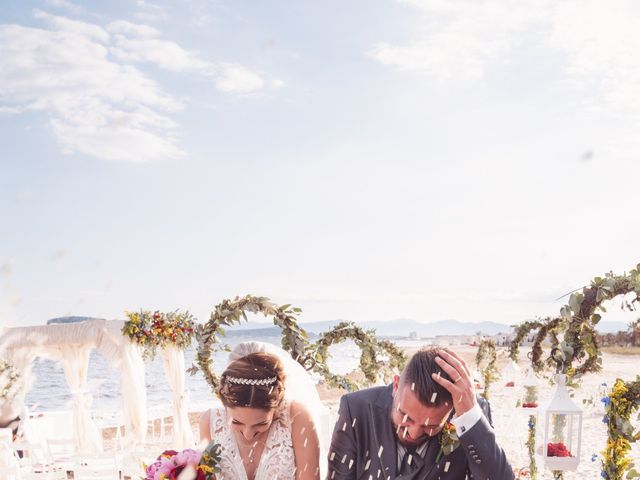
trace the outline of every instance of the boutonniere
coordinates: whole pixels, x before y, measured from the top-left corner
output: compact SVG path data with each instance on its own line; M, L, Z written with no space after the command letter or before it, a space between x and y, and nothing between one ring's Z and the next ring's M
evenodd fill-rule
M444 426L439 435L440 450L439 451L436 458L436 462L437 464L443 455L448 455L454 451L455 449L459 447L460 443L456 430L453 424L449 422Z

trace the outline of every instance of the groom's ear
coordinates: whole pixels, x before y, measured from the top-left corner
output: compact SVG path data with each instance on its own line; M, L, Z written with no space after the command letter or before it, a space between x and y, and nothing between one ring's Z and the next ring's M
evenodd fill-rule
M393 394L395 395L397 392L399 388L400 382L400 376L398 375L394 375L393 380Z

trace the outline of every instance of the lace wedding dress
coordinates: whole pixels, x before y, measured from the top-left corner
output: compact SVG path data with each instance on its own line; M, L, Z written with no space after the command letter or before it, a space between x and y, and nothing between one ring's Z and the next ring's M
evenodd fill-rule
M264 449L258 461L258 466L253 480L294 480L296 467L291 435L290 402L285 400L275 415L268 433ZM240 454L239 449L224 408L211 409L211 420L210 431L212 441L221 445L221 458L219 466L222 472L217 476L218 480L249 480Z

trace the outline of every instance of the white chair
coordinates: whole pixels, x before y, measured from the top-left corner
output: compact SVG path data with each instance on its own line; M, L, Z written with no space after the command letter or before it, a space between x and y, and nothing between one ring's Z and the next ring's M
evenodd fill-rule
M111 453L102 454L81 455L76 466L73 471L75 480L120 480L121 476L121 468L118 460L115 454Z

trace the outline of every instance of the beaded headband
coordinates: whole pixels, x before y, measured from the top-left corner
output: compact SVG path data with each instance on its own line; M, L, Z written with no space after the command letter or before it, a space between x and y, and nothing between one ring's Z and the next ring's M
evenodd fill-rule
M274 383L278 380L276 376L267 378L259 379L252 379L233 377L229 376L225 376L225 380L231 383L245 385L269 385Z

